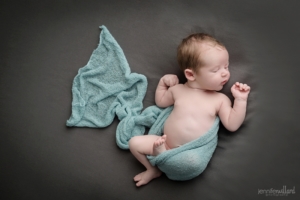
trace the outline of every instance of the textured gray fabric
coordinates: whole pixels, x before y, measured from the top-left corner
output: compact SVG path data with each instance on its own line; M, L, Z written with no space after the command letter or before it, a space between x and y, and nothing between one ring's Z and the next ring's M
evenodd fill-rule
M1 40L0 78L1 134L1 195L8 199L187 199L265 199L266 195L258 191L271 189L296 188L296 194L289 194L287 199L299 199L300 178L300 126L298 120L300 109L299 77L300 71L299 65L300 27L298 21L300 15L298 1L253 0L249 1L229 0L224 1L210 0L167 0L153 1L89 0L85 1L61 0L25 1L5 0L0 2ZM124 51L132 72L144 74L148 80L148 88L143 104L147 107L154 104L154 93L159 79L166 74L176 74L185 82L176 61L176 49L182 38L191 33L201 31L210 33L226 45L230 55L231 80L222 91L232 99L229 87L236 81L245 82L251 86L246 120L241 128L235 133L230 133L220 126L218 137L218 145L213 156L204 173L192 180L181 182L171 181L165 176L155 179L147 185L137 189L132 178L145 168L128 152L117 148L115 135L118 119L114 119L111 126L101 129L79 128L66 128L65 123L71 113L71 96L72 81L78 69L86 64L99 39L99 27L102 23L107 26Z

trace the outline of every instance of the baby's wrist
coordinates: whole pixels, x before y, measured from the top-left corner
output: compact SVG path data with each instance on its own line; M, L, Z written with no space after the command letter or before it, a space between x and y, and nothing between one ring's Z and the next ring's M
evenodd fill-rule
M238 97L234 99L236 100L234 101L242 101L247 102L247 98L244 98Z

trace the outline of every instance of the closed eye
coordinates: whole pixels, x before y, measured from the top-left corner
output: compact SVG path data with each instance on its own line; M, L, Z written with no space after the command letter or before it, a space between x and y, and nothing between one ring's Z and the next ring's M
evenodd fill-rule
M219 69L220 68L216 68L211 71L215 73L219 70Z

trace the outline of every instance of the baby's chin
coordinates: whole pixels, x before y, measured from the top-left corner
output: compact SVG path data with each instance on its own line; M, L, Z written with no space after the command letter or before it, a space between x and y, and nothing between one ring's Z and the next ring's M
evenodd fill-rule
M217 91L217 92L222 90L223 88L223 86L219 86L215 88L210 89L213 91Z
M211 86L207 86L206 88L203 88L204 90L209 91L221 91L223 89L224 85L209 85Z

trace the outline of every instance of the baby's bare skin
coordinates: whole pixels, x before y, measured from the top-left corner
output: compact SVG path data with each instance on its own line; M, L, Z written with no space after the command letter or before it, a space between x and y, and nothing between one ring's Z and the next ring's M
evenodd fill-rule
M153 135L137 136L133 138L129 141L130 149L134 156L148 169L134 177L137 187L146 184L153 179L158 177L162 174L159 169L151 165L145 155L152 155L156 156L165 151L170 149L175 148L194 140L206 133L212 126L217 116L219 116L222 123L229 131L234 131L238 129L244 120L246 112L247 99L251 88L248 85L236 82L231 88L232 95L235 97L233 108L230 99L225 95L219 92L228 81L230 77L230 73L228 69L229 62L229 58L227 50L218 46L212 46L204 44L201 47L201 55L205 57L203 66L196 72L190 69L185 69L184 74L188 81L184 84L180 84L176 75L166 75L161 78L157 87L155 97L156 104L160 107L166 107L174 105L174 108L164 125L164 136L158 136Z
M166 143L169 148L175 148L198 138L207 132L211 127L215 120L217 114L220 108L222 98L220 93L208 91L204 91L196 89L192 89L186 85L179 84L171 88L175 102L174 109L166 121L164 127L164 133L167 137Z
M221 93L210 91L205 91L197 89L190 88L187 84L178 84L169 89L173 90L172 91L174 100L175 101L174 108L170 115L167 119L164 126L164 135L155 142L153 146L153 155L158 155L166 150L175 148L194 140L198 138L204 134L210 129L214 122L222 101Z
M169 89L172 91L174 100L174 108L172 112L166 121L164 127L164 134L163 138L158 138L153 147L154 155L158 155L166 150L178 147L184 144L194 140L205 134L209 130L213 124L222 106L222 105L228 102L228 97L221 93L213 91L207 91L196 89L191 88L186 84L179 84ZM245 87L243 84L237 83L233 87L240 87L241 84L241 88Z

